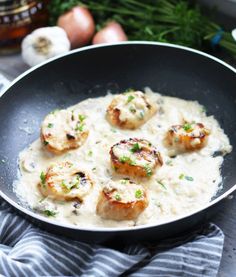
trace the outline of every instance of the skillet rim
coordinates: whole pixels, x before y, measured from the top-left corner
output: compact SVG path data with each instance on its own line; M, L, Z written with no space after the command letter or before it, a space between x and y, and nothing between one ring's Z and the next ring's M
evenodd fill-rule
M130 227L82 227L74 226L71 224L60 223L49 219L39 214L33 212L21 206L10 198L0 190L0 196L7 202L15 208L25 214L37 220L42 221L49 224L54 225L54 227L61 227L77 231L96 232L128 232L150 228L152 228L176 222L192 216L201 212L216 204L222 200L227 197L236 190L236 184L228 190L223 194L212 201L209 202L202 207L192 212L186 214L182 216L177 217L171 220L167 220L163 221L158 224L148 224ZM27 70L20 75L15 79L5 88L1 94L0 98L16 83L27 75L34 71L34 70L63 57L71 55L78 52L85 51L96 48L106 47L110 47L118 45L150 45L164 47L169 47L179 49L197 54L205 57L219 63L225 67L232 71L236 74L236 69L232 66L214 56L198 50L180 45L167 43L144 41L129 41L125 42L113 43L108 43L99 45L95 45L87 46L72 50L68 52L55 57L51 58L46 61Z

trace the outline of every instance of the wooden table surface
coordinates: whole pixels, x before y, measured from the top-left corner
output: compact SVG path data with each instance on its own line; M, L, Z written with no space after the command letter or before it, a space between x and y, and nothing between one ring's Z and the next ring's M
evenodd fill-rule
M222 229L225 235L225 240L223 254L220 267L218 274L218 277L236 277L236 198L236 194L235 192L233 197L233 195L226 200L221 210L211 221L216 224ZM0 56L0 73L1 73L10 80L12 80L28 68L23 62L20 55L14 54L16 55L4 56Z

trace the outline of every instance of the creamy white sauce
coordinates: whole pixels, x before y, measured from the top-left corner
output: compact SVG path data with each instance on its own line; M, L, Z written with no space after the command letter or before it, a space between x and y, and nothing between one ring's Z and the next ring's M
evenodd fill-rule
M46 210L51 210L57 213L51 219L60 222L67 223L81 227L97 226L104 227L118 227L139 225L153 223L159 223L194 211L210 201L217 191L222 180L220 170L223 160L222 156L212 157L214 151L220 151L225 154L232 150L229 140L213 116L206 116L202 106L197 101L188 101L176 98L163 96L146 88L146 93L150 99L158 104L158 111L147 123L135 130L121 130L110 125L105 117L107 108L114 96L110 94L104 97L88 99L68 109L76 110L87 116L89 135L85 143L79 148L60 155L54 155L45 150L39 139L34 142L19 155L20 179L14 182L16 192L23 204L39 212ZM99 192L111 179L117 180L123 177L115 173L111 166L109 153L111 146L120 141L129 138L141 138L149 140L161 153L164 162L163 166L155 171L151 178L135 179L132 180L146 188L149 201L149 205L136 221L116 221L103 219L95 213ZM43 198L37 186L40 181L40 173L46 170L51 163L64 160L80 162L81 170L86 171L94 182L93 188L82 204L77 206L74 202L67 202L55 201L49 198ZM199 151L185 153L177 155L175 159L169 157L172 151L164 146L163 140L168 129L171 125L194 121L203 123L211 131L207 145Z

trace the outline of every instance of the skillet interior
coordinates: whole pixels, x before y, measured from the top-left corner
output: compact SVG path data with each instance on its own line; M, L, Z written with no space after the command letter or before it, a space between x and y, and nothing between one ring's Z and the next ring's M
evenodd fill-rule
M130 87L140 89L149 85L153 90L161 93L186 99L197 100L207 108L208 113L215 116L229 137L232 145L236 148L236 73L221 64L202 55L178 48L164 45L132 43L94 48L84 51L74 53L55 60L40 67L25 76L12 86L3 96L0 100L0 119L1 123L0 136L1 145L0 150L0 162L0 173L1 178L0 190L12 200L18 202L17 198L13 191L12 183L17 177L17 154L39 136L40 124L45 115L53 109L67 107L89 97L95 97L106 94L108 89L114 93L119 92ZM236 183L236 154L234 150L225 160L222 170L224 181L224 187L216 196L222 195Z

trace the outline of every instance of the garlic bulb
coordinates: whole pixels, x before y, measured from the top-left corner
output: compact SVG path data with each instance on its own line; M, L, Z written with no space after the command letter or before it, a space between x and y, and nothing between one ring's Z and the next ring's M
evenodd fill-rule
M70 43L67 36L65 31L59 27L45 27L37 29L27 36L26 36L22 42L22 55L23 59L29 66L33 66L38 64L50 58L55 56L66 52L70 50Z

